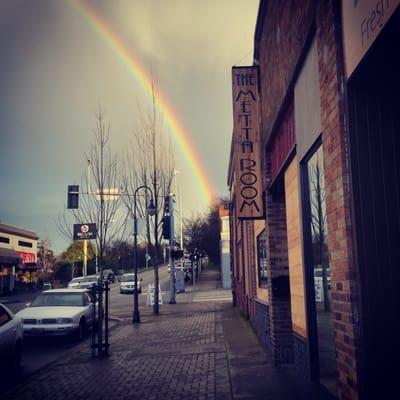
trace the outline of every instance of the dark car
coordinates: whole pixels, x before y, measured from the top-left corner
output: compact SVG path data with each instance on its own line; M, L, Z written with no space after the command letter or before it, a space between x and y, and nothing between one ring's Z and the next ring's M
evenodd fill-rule
M115 283L115 275L113 271L114 270L108 269L104 269L103 271L103 275L104 279L106 279L111 283Z
M23 339L23 332L22 319L14 315L7 307L0 303L0 370L3 372L7 371L10 372L15 372L19 370L21 360Z

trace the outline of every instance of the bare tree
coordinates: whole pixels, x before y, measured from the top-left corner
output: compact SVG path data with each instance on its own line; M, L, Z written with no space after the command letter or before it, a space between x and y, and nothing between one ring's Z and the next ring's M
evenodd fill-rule
M81 184L81 194L79 200L80 204L78 210L65 210L63 214L58 216L57 226L59 231L64 238L68 240L72 240L72 223L96 223L98 232L96 242L100 264L100 270L103 266L104 252L107 243L120 239L125 234L126 220L127 217L121 208L121 196L118 194L121 187L121 169L119 159L116 154L112 152L110 145L110 125L104 121L103 113L100 109L96 114L96 125L94 131L94 142L90 151L89 155L87 155L88 169L84 172Z
M324 299L324 310L329 312L330 308L329 290L328 279L328 260L327 237L325 203L325 189L323 171L322 160L318 157L314 165L311 165L309 171L310 196L311 208L311 229L313 248L314 265L321 265L322 271L322 279Z
M126 159L126 171L124 183L128 193L133 193L141 186L146 186L151 189L154 197L154 205L157 210L153 219L145 212L150 198L150 193L144 190L137 195L138 216L146 219L146 240L150 247L154 244L152 261L154 266L155 293L154 314L159 314L158 269L159 258L161 254L161 224L163 209L163 198L170 192L174 171L174 157L171 142L165 139L165 132L162 115L157 110L157 103L156 90L152 79L152 104L145 112L139 107L140 120L139 125L134 132ZM125 196L125 203L129 211L132 212L133 202L131 196Z

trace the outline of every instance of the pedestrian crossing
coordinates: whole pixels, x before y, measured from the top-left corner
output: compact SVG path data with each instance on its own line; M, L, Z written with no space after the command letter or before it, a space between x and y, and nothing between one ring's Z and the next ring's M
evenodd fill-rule
M232 294L231 290L224 290L218 289L220 290L214 290L197 292L193 293L193 296L192 301L195 302L231 302L232 300Z

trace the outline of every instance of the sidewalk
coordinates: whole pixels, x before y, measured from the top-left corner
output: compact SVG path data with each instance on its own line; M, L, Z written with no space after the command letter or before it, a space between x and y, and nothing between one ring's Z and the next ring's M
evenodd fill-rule
M4 395L1 399L66 399L143 399L271 399L325 399L315 386L296 383L289 371L274 368L249 325L228 301L182 302L199 293L215 295L217 285L215 271L202 271L197 290L179 294L175 305L163 304L160 308L161 316L152 316L150 306L141 309L142 321L141 325L131 325L128 314L119 326L112 331L110 355L107 359L90 360L88 344L81 344L74 353L52 364L48 368L37 373L18 387Z

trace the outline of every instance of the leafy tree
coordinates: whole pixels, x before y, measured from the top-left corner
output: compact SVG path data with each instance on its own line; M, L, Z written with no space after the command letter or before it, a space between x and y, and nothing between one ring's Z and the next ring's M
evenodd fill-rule
M53 250L50 249L51 244L49 239L46 238L39 241L38 246L38 251L37 256L38 264L40 272L40 278L43 280L47 279L53 271L54 263L55 265L56 259Z
M82 275L83 257L83 241L73 241L64 252L60 255L60 261L65 264L69 265L70 271L70 278L77 276ZM92 242L88 242L87 254L88 264L88 270L92 268L92 273L94 268L95 260L96 253L95 248Z
M209 210L204 214L197 214L185 220L183 232L184 240L184 246L188 251L192 252L196 249L205 252L213 263L220 264L220 230L219 205L228 203L228 200L222 198L210 206Z

